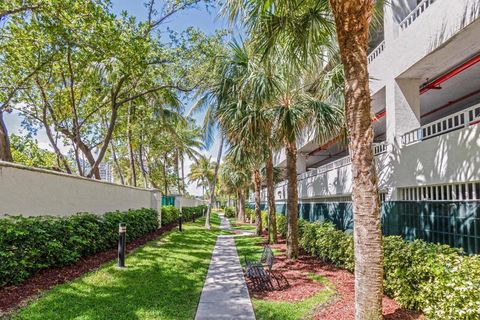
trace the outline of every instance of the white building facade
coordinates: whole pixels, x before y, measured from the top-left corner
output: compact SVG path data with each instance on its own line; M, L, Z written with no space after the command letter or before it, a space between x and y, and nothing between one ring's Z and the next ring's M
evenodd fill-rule
M375 132L375 144L374 149L383 207L384 233L399 234L409 239L420 238L429 241L445 243L463 248L470 253L480 253L480 0L394 0L385 8L383 35L368 57L372 103L372 120ZM343 229L351 229L351 167L347 148L343 143L335 141L322 145L315 144L312 133L307 132L298 142L298 189L301 217L312 220L331 220ZM277 210L284 211L287 194L286 181L276 185ZM286 162L284 153L280 152L276 157L276 166L283 167ZM262 190L262 201L266 201L266 190Z

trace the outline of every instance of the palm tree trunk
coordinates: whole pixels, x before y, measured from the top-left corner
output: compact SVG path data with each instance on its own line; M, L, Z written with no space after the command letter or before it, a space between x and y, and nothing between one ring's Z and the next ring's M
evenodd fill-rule
M240 221L240 207L239 203L240 204L239 200L240 196L240 190L237 190L236 195L235 207L236 211L235 213L236 217L236 221Z
M186 190L185 179L184 162L184 154L181 154L181 172L182 188L182 193L180 194L184 194Z
M0 160L4 161L13 162L13 159L10 148L10 143L7 129L3 119L3 112L4 111L0 110Z
M341 57L345 73L345 97L346 119L349 135L349 145L352 161L352 195L354 218L355 288L355 319L382 319L383 277L383 254L380 218L380 205L378 193L377 178L372 145L374 136L370 117L371 105L367 56L369 22L372 15L373 0L366 1L342 0L329 0L335 19Z
M205 224L205 228L209 229L211 228L210 221L211 212L215 201L215 190L217 177L221 159L224 141L224 137L221 133L221 137L219 149L217 156L217 161L215 166L213 180L211 184L210 193L210 201L208 206Z
M273 157L272 150L273 149L269 148L268 153L268 157L266 163L266 169L267 189L268 211L268 215L269 243L278 243L276 220L276 215L275 198L274 189L273 166Z
M260 204L261 196L261 177L259 169L255 169L253 173L254 186L255 190L255 209L256 235L260 236L262 233L261 209L261 202Z
M239 190L238 199L238 220L244 223L246 222L245 207L244 190L242 189Z
M288 184L287 207L287 257L290 259L294 259L298 258L298 205L297 182L296 159L297 157L296 142L287 140L286 143L287 176Z
M176 181L177 189L179 194L182 194L181 188L180 173L180 168L179 161L180 161L179 157L179 153L178 149L175 149L174 154L174 169L176 177Z

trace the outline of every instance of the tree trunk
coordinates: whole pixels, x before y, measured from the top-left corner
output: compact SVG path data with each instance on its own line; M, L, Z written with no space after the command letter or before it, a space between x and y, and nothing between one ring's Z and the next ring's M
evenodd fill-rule
M147 173L144 163L143 158L143 146L141 143L139 146L139 161L140 169L141 171L144 184L144 188L148 188L148 182L146 173Z
M211 184L210 193L210 199L207 211L205 226L207 229L211 229L210 220L211 213L215 200L215 190L217 177L221 159L224 141L224 137L221 133L221 137L219 149L217 156L217 161L215 166L213 180Z
M245 207L244 190L242 189L240 189L238 195L238 220L244 223L246 222Z
M374 136L371 121L371 99L370 95L367 56L369 23L372 15L373 0L329 0L334 15L341 56L345 74L345 99L346 119L349 136L349 148L352 160L352 195L354 218L355 289L355 319L382 319L383 277L383 254L380 215L380 205L378 193L377 178L372 145Z
M184 194L186 190L185 179L184 162L184 156L182 153L181 158L181 172L182 188L182 194Z
M164 159L162 168L163 168L164 187L164 195L168 196L168 192L167 169L167 153L164 153Z
M238 189L236 192L235 209L235 215L236 221L240 221L240 208L238 199L240 198L240 192Z
M273 156L271 148L269 148L268 153L268 157L266 163L266 169L267 189L268 211L268 215L269 243L278 243L276 220L275 196L274 192L273 161Z
M4 161L13 162L13 159L10 148L10 143L7 129L3 119L3 112L0 108L0 160Z
M112 154L113 160L118 172L121 183L123 185L125 184L124 177L116 155L116 152L114 147L113 142L110 143Z
M175 149L174 154L175 159L174 160L174 170L176 175L176 179L177 189L179 194L182 194L181 188L180 173L180 163L179 165L180 159L178 158L180 158L178 149Z
M296 142L286 141L287 178L288 182L287 209L287 258L295 260L298 256L298 205L297 182L296 159L297 157Z
M261 208L261 177L259 169L255 169L253 173L254 186L255 190L255 209L256 235L260 236L262 233L262 229Z
M134 152L132 142L132 136L131 123L133 115L132 115L134 111L131 102L130 102L128 106L127 123L127 139L129 158L131 178L130 181L130 185L136 187L137 179L135 164Z

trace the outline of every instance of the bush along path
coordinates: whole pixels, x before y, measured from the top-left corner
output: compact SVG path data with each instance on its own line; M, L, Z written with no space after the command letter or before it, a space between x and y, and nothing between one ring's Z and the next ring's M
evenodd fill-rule
M233 319L255 320L255 316L247 287L239 260L234 239L232 235L219 235L217 240L212 257L196 314L195 320L220 319L230 320ZM230 224L227 218L221 215L221 228L224 230L230 230Z

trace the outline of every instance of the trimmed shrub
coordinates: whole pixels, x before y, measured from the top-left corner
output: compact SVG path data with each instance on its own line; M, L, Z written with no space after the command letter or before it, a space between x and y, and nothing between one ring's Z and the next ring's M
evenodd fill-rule
M276 221L277 227L277 231L281 236L285 238L287 235L287 221L286 216L278 214L277 213Z
M205 205L198 205L200 206L190 207L183 207L182 210L182 216L184 221L188 221L193 220L194 217L197 218L202 216L205 210L206 211L207 210L207 206Z
M268 211L265 210L261 211L261 213L262 225L264 229L268 229Z
M59 267L74 263L81 257L114 247L117 243L118 235L118 225L121 221L127 224L127 240L131 240L152 231L158 229L158 213L151 209L140 209L123 212L112 212L99 216L87 213L81 213L68 217L8 217L0 219L0 280L0 286L20 283L33 273L38 270L50 267Z
M235 218L235 208L233 207L226 207L224 210L225 216L228 218Z
M251 221L251 222L255 221L255 210L250 208L245 208L245 216L247 221Z
M162 226L168 224L177 222L180 214L180 210L174 206L172 205L168 205L166 206L162 206L161 210L161 214Z
M444 245L429 243L419 240L408 242L397 236L386 236L384 240L384 289L386 294L394 298L404 307L423 311L428 319L480 319L480 256L463 256L463 251ZM316 222L312 223L300 220L299 225L300 245L308 253L324 261L330 262L339 267L354 271L353 235L335 229L334 224ZM284 216L277 216L279 232L286 235L286 220Z

